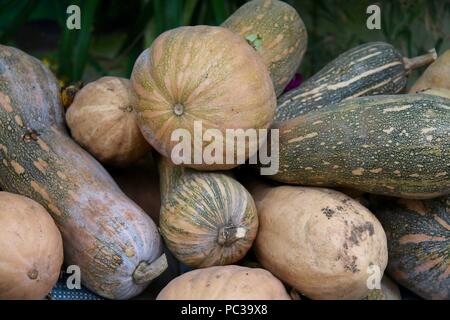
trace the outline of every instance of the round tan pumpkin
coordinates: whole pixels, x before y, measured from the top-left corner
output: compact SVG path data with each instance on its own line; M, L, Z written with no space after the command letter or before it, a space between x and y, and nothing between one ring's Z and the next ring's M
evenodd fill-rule
M260 55L241 37L222 27L197 26L193 27L182 27L165 32L154 41L151 47L143 52L136 61L131 78L132 83L140 101L136 108L139 125L144 136L160 154L172 159L175 164L183 164L197 169L208 170L229 169L238 165L237 159L246 159L255 152L247 146L256 144L257 137L251 136L245 148L228 148L228 155L234 155L234 161L225 162L227 145L232 146L232 138L226 139L226 129L243 129L231 132L239 138L245 138L245 130L252 128L257 129L268 128L273 119L276 103L276 97L269 73ZM181 143L188 146L192 150L173 148ZM194 152L198 152L201 161L194 161ZM208 160L203 155L212 156ZM212 140L217 148L212 147ZM199 136L206 132L205 137ZM210 149L204 149L209 145Z
M63 248L61 235L53 220L44 208L36 202L25 197L5 192L0 192L0 300L5 299L42 299L47 295L58 280L63 259Z
M200 269L188 272L172 280L158 295L157 300L290 300L290 297L282 283L269 272L267 270L256 268L250 268L232 265L226 266L219 266Z
M86 85L76 95L66 114L67 123L75 140L101 162L118 166L126 166L136 161L150 151L150 146L140 132L134 113L133 108L137 103L137 99L133 91L129 80L116 77L104 77Z
M372 213L355 200L339 192L328 189L287 186L273 187L258 185L252 191L258 211L260 226L254 247L256 255L262 266L306 296L312 299L361 299L368 296L369 290L367 283L370 275L378 271L380 280L386 267L388 258L386 236L380 223Z

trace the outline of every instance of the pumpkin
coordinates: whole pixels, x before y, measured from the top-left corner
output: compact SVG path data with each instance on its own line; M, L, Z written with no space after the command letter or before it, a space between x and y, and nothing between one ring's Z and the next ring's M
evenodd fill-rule
M254 0L246 3L230 16L222 25L224 27L244 37L249 43L262 57L269 70L277 96L281 94L299 67L307 47L307 30L301 18L295 9L285 2L274 0Z
M450 100L439 96L423 94L407 94L403 95L387 95L355 98L317 111L311 112L275 126L279 131L279 172L267 177L277 181L292 184L351 188L366 192L408 198L431 198L450 193L449 167L450 159Z
M272 121L276 104L275 94L269 73L261 57L241 37L222 27L198 26L194 27L182 27L165 32L156 39L150 48L145 50L136 61L132 72L131 81L140 101L135 108L139 125L144 136L160 154L173 160L175 164L181 164L203 170L216 170L229 169L240 164L237 159L245 159L252 155L249 145L256 146L257 138L251 138L245 148L230 148L225 146L234 146L234 137L226 137L226 132L231 130L238 139L245 138L247 129L261 129L268 128ZM202 150L209 145L206 137L198 137L203 133L212 135L216 139L215 144L221 146L222 151L212 149L209 155L220 160L211 162L204 159ZM180 144L188 146L190 151L175 151ZM234 155L234 161L225 161L225 150L229 155ZM201 159L196 159L193 154L199 154Z
M449 253L450 247L450 196L446 196L428 200L394 199L377 198L373 203L372 209L379 219L386 231L388 241L389 259L387 270L390 276L399 283L425 299L450 299L450 257Z
M104 77L86 85L76 95L66 114L67 124L71 131L72 137L83 147L101 162L119 166L126 166L143 157L150 150L150 146L141 134L134 115L133 106L137 104L137 99L132 89L130 80L116 77Z
M330 189L289 186L272 187L258 183L250 186L250 191L255 200L260 224L258 233L254 246L255 253L262 266L284 282L295 288L300 293L312 299L361 299L368 296L369 290L367 285L369 268L376 268L381 278L385 269L388 257L387 252L386 236L381 225L372 213L355 200L339 192Z
M420 92L421 91L432 88L437 88L450 89L450 50L447 50L433 63L429 66L410 89L409 92L412 93Z
M166 261L161 249L161 240L155 224L136 204L126 197L103 167L69 137L64 124L64 111L60 101L60 92L57 81L48 69L38 60L15 48L0 45L0 187L6 191L26 196L40 203L52 216L60 230L64 243L65 264L79 266L82 274L81 281L88 289L101 296L113 299L128 299L142 292L151 281L166 269Z
M257 268L250 268L232 265L226 266L218 266L195 270L186 273L172 280L158 295L157 300L290 300L289 295L281 282L269 272L263 269Z
M279 122L288 120L315 110L319 110L342 101L361 96L366 96L397 93L404 89L411 71L422 66L430 64L436 59L436 52L432 51L426 54L411 59L403 57L401 53L390 44L382 42L370 42L358 46L344 52L297 88L282 95L278 100L275 121Z
M230 176L220 173L200 172L174 165L167 159L162 158L159 162L161 185L161 198L162 204L160 216L160 230L167 246L177 259L188 266L197 268L218 265L231 264L243 258L252 245L258 229L258 218L253 200L245 188Z
M435 95L440 96L445 98L450 99L450 90L442 88L434 88L432 89L428 89L424 91L421 91L421 93L426 94Z
M63 259L63 247L61 235L53 220L45 209L34 201L25 197L5 192L0 192L0 278L0 299L42 299L47 295L58 280Z

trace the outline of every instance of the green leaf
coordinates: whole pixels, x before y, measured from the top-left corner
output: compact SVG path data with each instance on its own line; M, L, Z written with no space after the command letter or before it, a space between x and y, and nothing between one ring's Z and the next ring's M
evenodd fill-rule
M250 45L257 51L260 51L261 49L262 43L262 39L259 35L255 34L252 34L245 37L245 38Z
M94 21L95 13L99 3L99 0L84 0L81 9L81 29L77 31L78 33L78 37L74 52L73 78L72 81L76 81L81 80L88 56L91 37L93 30Z
M218 25L222 24L230 14L225 5L225 4L224 0L211 0L214 15L216 24Z
M19 10L14 17L12 21L5 29L2 33L0 37L0 43L6 43L8 38L18 30L20 26L24 24L32 13L38 4L38 0L32 0L28 1L25 1L25 3Z
M148 1L142 6L141 11L136 21L127 33L127 37L124 41L119 51L118 50L118 55L121 55L125 53L130 51L131 49L143 36L152 16L154 16L154 7L152 1Z
M185 3L183 10L182 21L182 25L193 25L192 21L193 15L199 1L197 0L186 0Z

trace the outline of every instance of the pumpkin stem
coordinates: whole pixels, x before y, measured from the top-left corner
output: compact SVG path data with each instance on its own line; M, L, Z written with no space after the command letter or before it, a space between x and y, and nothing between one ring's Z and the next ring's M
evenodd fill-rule
M404 65L407 72L408 73L415 69L419 68L423 66L426 66L434 62L437 58L437 54L435 49L433 48L426 54L419 56L411 58L408 58L404 57L403 60Z
M175 115L180 116L184 113L184 106L182 104L178 103L173 107L173 110L175 114Z
M231 225L230 225L222 227L219 231L218 236L218 242L220 245L229 246L238 240L243 238L246 236L247 230L246 228L242 227L238 227Z
M133 279L136 284L145 284L153 280L159 276L167 269L168 265L167 258L165 254L163 254L157 259L150 263L143 261L138 265L133 274Z

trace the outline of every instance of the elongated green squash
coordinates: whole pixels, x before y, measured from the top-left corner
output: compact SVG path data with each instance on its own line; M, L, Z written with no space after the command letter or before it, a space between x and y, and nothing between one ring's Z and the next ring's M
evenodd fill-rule
M164 271L167 264L161 249L161 241L155 224L137 205L124 195L101 165L69 138L65 128L63 109L59 97L59 89L57 81L48 69L38 60L17 49L0 45L0 186L3 190L27 196L44 206L53 217L62 234L66 265L77 265L81 271L81 282L95 293L111 299L124 299L132 297L143 291L150 281Z
M231 264L243 258L252 245L258 229L258 219L254 202L251 196L243 186L227 174L210 172L204 173L174 165L167 158L160 158L159 164L162 206L160 216L160 230L167 246L177 259L191 267L204 267Z
M407 75L414 69L432 62L436 59L435 51L412 59L404 58L392 45L382 42L370 42L356 47L345 52L340 55L299 87L282 95L278 100L275 121L285 121L314 110L318 110L331 104L356 97L383 94L391 94L400 92L405 86L407 82Z
M428 299L450 299L450 196L447 196L429 200L394 199L374 199L372 209L379 219L385 229L388 240L389 261L387 269L390 275L401 284L422 297Z
M285 2L274 0L254 0L246 3L241 7L222 24L222 26L244 37L260 54L269 70L277 96L281 94L286 86L292 78L299 67L307 47L307 33L306 28L301 18L295 9Z
M450 100L443 97L423 94L406 94L404 95L389 95L357 98L343 102L329 108L309 113L279 124L280 148L279 170L277 174L268 177L281 182L305 185L349 187L367 192L409 198L431 198L450 193Z

